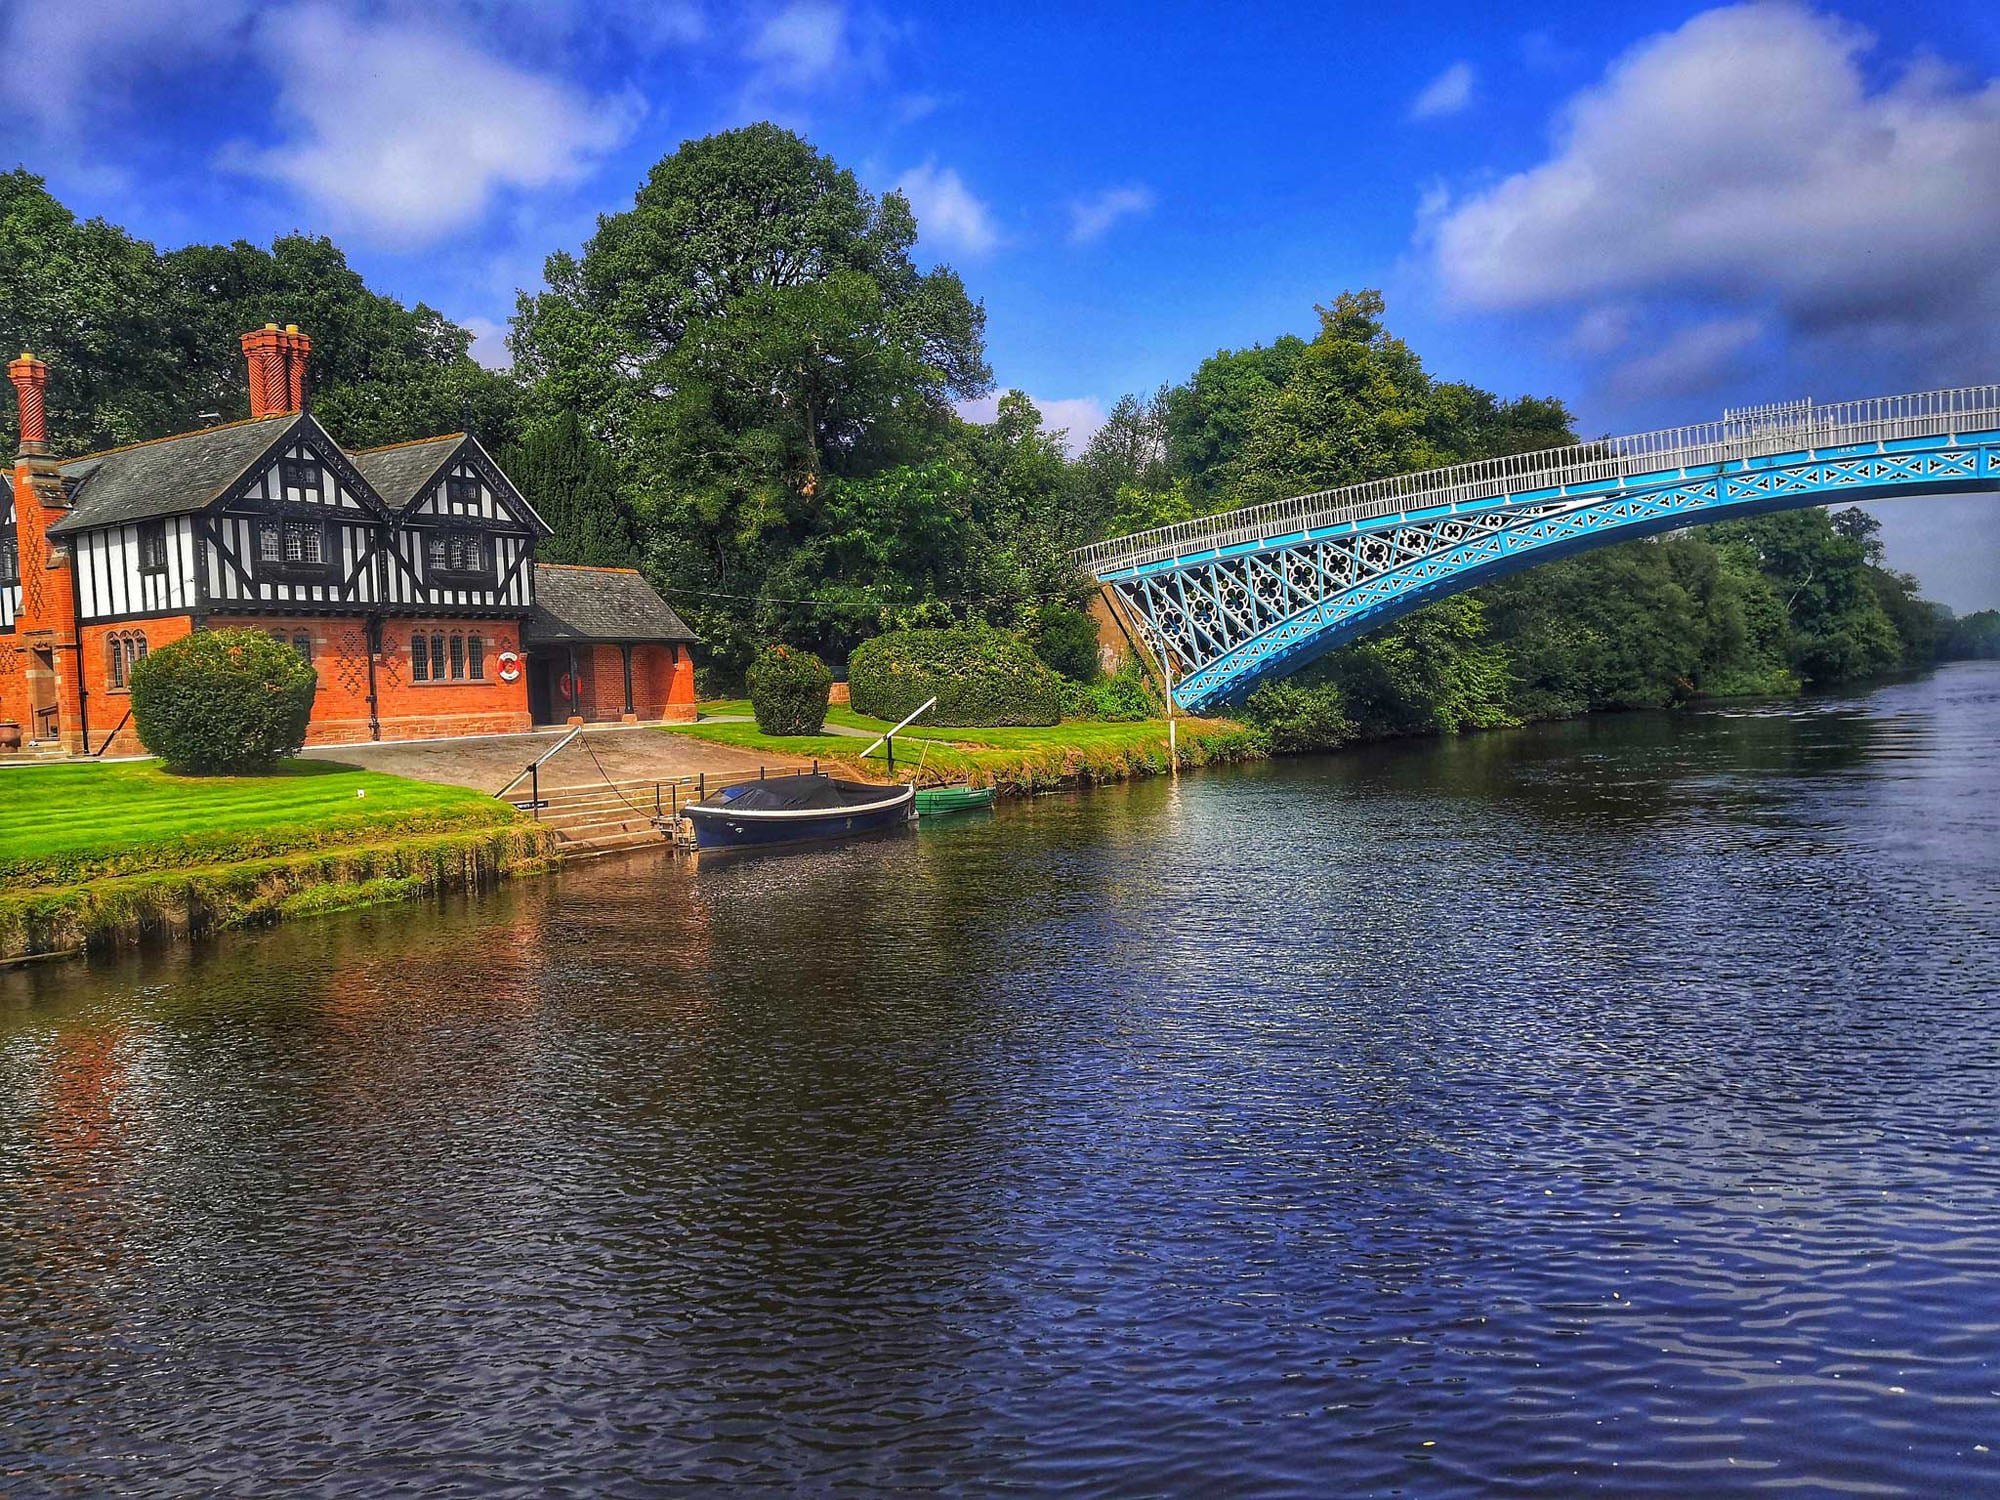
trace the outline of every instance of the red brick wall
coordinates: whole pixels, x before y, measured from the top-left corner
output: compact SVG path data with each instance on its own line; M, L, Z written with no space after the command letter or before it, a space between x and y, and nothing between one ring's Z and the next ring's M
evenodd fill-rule
M189 616L172 616L122 624L88 625L81 627L80 668L88 698L89 750L96 753L115 729L108 755L145 754L131 723L126 722L119 728L130 707L129 689L112 687L109 642L115 637L136 634L142 636L149 652L190 634L192 626Z
M684 646L642 644L631 647L631 697L633 717L640 721L690 721L695 717L694 672L691 655ZM616 722L625 716L626 695L623 656L619 645L576 646L577 692L572 716L585 722Z
M498 653L519 647L515 621L440 621L386 621L375 673L381 739L389 740L523 731L529 727L525 675L509 685L498 680ZM366 621L357 617L220 617L215 628L245 628L279 632L288 643L301 631L309 637L318 683L307 739L309 746L370 741ZM189 618L178 616L127 624L85 627L83 654L90 701L93 749L125 712L128 695L109 689L107 638L124 630L143 630L150 650L189 633ZM478 633L487 643L482 681L413 682L410 649L412 632ZM138 752L128 726L111 753Z
M512 684L499 681L499 655L504 651L519 651L518 622L511 620L393 620L384 624L382 656L377 666L377 687L382 739L389 740L469 734L522 732L530 728L525 671ZM410 642L413 634L477 634L485 643L484 677L478 681L417 682L414 677ZM367 735L364 700L360 738Z

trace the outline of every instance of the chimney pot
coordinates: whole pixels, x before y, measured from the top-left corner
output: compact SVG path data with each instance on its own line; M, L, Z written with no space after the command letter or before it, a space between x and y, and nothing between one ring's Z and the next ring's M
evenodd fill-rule
M8 376L16 388L19 416L19 455L23 457L45 456L47 452L45 404L45 388L48 376L47 365L27 352L7 364Z

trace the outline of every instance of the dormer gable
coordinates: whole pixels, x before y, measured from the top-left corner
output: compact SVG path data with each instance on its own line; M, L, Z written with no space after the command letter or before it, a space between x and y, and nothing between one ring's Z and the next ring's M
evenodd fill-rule
M227 509L282 510L289 506L349 513L354 520L387 520L388 509L339 446L310 413L297 412L252 419L69 460L60 466L71 510L50 530L52 535L68 535L113 526Z
M353 459L401 520L416 524L437 523L521 531L537 537L552 534L549 526L474 436L462 433L359 452Z

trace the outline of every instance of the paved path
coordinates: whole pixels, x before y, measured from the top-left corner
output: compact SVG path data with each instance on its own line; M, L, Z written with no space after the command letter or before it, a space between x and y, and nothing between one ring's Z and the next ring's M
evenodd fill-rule
M662 780L700 774L719 776L754 774L759 765L789 769L809 762L800 758L738 748L650 727L610 726L589 729L540 768L542 791L599 785L605 780ZM565 729L530 734L320 747L302 752L309 758L338 762L397 775L495 792L561 739Z

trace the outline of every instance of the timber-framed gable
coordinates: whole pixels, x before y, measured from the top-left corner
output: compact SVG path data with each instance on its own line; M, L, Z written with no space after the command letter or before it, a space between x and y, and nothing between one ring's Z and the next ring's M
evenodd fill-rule
M349 457L309 413L301 413L273 444L195 516L204 566L196 572L204 588L198 603L208 612L349 612L383 603L382 557L393 520L390 510Z

